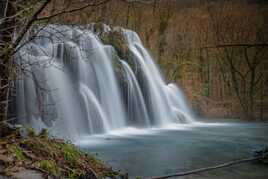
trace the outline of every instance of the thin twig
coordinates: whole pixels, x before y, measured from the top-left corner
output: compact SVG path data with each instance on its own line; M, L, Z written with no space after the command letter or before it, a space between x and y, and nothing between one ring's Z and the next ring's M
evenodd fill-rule
M14 43L13 46L14 50L17 47L23 38L24 36L32 25L36 20L38 16L46 7L51 1L52 0L46 0L38 10L34 13L32 17L28 22L21 32L18 36L18 37Z

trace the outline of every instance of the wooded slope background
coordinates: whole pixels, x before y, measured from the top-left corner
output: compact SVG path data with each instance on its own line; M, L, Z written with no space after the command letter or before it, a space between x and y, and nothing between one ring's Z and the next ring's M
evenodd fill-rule
M198 112L205 117L240 118L254 120L258 119L263 120L268 118L268 51L267 47L268 39L268 4L264 1L248 1L244 0L228 1L214 0L216 1L202 0L183 1L169 0L139 1L130 1L112 0L102 6L56 17L52 22L66 24L85 24L93 22L122 26L136 31L141 37L146 47L149 48L159 64L167 81L177 83L183 88L191 103ZM46 12L48 14L65 9L81 6L88 1L80 1L62 0L53 2Z
M8 16L1 23L1 68L0 72L1 80L0 84L1 90L0 96L1 116L7 116L8 98L15 75L16 69L11 59L12 55L18 50L17 46L31 26L37 21L36 26L52 23L79 25L87 24L92 22L103 23L114 26L120 26L134 30L139 34L146 46L157 60L168 82L175 82L183 88L195 110L205 117L240 118L254 120L263 120L268 118L268 44L268 3L263 0L165 0L52 0L44 1L35 12L36 1L17 1L13 0L1 4L2 9L8 11L2 13ZM15 32L20 30L21 25L21 32L17 34L16 41L12 40Z

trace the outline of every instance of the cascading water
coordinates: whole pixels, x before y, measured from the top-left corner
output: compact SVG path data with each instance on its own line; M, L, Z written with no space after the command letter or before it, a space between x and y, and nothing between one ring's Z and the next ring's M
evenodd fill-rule
M98 32L95 25L91 25L87 27L78 27L50 25L38 32L40 37L30 42L21 49L17 55L16 59L27 71L24 73L23 78L18 80L17 87L18 94L17 99L17 117L21 123L32 125L36 128L36 123L40 124L38 128L47 127L56 135L73 139L83 135L102 133L128 126L150 127L155 126L161 126L172 123L188 122L192 122L194 118L181 91L176 85L172 84L167 85L162 78L158 68L149 54L142 44L138 36L135 32L119 28L112 29L105 25L102 31ZM120 56L120 49L115 45L104 45L102 37L103 34L108 34L115 31L122 35L127 51L127 56Z

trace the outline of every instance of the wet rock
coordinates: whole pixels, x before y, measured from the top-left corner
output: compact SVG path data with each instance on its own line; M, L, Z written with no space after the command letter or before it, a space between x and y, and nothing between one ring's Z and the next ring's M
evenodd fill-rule
M125 39L122 31L118 30L113 30L101 34L100 37L102 41L104 44L113 46L118 54L118 55L120 58L124 59L128 57L129 51L127 43Z

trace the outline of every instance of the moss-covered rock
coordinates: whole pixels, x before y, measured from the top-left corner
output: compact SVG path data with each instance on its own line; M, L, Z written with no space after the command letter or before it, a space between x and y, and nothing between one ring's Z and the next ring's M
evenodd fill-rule
M120 81L120 83L124 83L125 77L123 68L121 62L120 64L120 60L123 60L127 62L130 67L131 67L135 74L138 74L140 71L140 67L136 62L135 56L133 54L129 49L128 43L126 39L125 38L123 30L119 28L112 28L108 30L105 27L106 25L102 23L95 23L93 27L94 31L98 36L102 42L103 44L110 45L114 48L115 52L116 53L112 53L113 57L112 56L112 61L116 74Z
M104 33L105 29L104 24L100 22L98 22L94 24L93 29L95 33L100 34Z
M110 30L112 31L105 32L101 34L100 33L100 37L103 43L109 45L113 46L116 51L117 52L119 57L123 59L127 58L129 51L127 43L125 39L122 31L120 30Z

